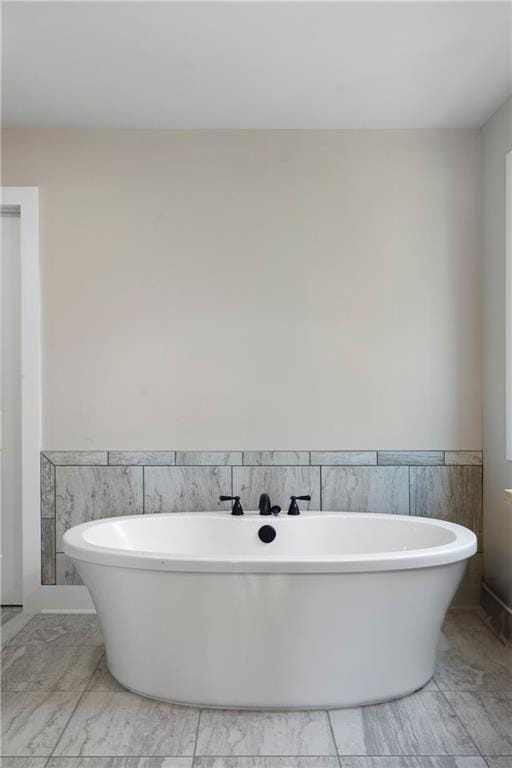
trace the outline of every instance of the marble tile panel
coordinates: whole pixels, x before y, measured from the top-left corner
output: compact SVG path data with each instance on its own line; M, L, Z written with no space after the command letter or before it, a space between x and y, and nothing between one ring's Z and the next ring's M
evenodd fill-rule
M72 716L54 752L55 756L191 756L193 752L199 714L199 710L191 707L183 707L156 701L126 692L116 693L86 692Z
M56 585L82 585L83 582L78 572L69 557L61 552L56 555Z
M81 694L73 693L31 691L22 693L14 692L3 692L1 697L2 707L2 733L1 748L3 756L49 756L54 748Z
M44 585L55 585L56 581L56 523L55 519L45 518L41 518L41 583Z
M18 645L10 643L3 649L1 657L2 664L1 677L3 691L14 691L18 692L42 690L47 691L79 692L83 691L98 664L103 652L102 647L86 646L69 646L65 647L44 643L30 643L26 645Z
M227 506L219 502L219 495L231 495L231 467L179 467L148 467L144 469L145 513L160 513L222 510Z
M84 450L78 451L52 451L44 450L44 454L55 466L74 465L107 465L107 451Z
M196 754L200 756L217 755L229 756L330 755L336 755L326 712L320 711L265 712L253 711L214 710L202 710L198 736Z
M98 467L69 467L59 466L56 470L56 495L57 551L62 553L62 536L67 529L80 523L108 517L143 513L143 467Z
M484 691L474 692L458 691L456 692L446 692L445 695L460 720L472 738L482 755L497 756L512 756L512 691L496 691L492 692Z
M176 464L182 466L226 466L242 464L242 451L178 451L176 454Z
M311 465L377 465L377 451L311 451Z
M286 512L290 503L290 495L304 495L311 494L311 502L298 502L301 510L320 510L320 468L307 466L292 466L280 467L255 466L251 467L233 467L233 493L241 496L241 502L246 510L257 510L260 494L265 492L270 495L271 503L282 507L283 511Z
M445 451L445 465L483 465L483 455L482 451Z
M299 465L309 465L310 461L310 455L308 451L243 451L243 464L247 466L276 466Z
M40 614L33 617L11 640L9 644L24 645L31 643L48 643L60 646L104 646L98 617L94 614Z
M448 467L410 467L410 481L411 515L439 518L462 524L477 532L482 532L482 468L477 466L452 466Z
M377 464L382 465L442 465L444 462L444 451L378 451L378 455Z
M44 454L41 454L40 459L41 506L41 517L46 518L55 518L55 467Z
M409 514L409 467L322 467L322 508L326 510L340 511Z
M175 465L175 451L108 451L108 465Z
M330 715L339 755L366 755L370 756L399 755L479 755L469 735L462 726L442 693L422 692L384 704L341 710L331 710Z

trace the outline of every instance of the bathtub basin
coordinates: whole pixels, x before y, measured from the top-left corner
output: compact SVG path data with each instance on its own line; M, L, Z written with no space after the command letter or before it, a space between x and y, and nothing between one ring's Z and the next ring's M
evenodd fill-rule
M252 513L239 517L214 512L161 514L119 517L89 522L66 531L63 549L72 559L90 593L102 624L109 670L124 687L148 697L179 703L236 708L322 708L352 706L380 702L409 694L427 684L433 673L437 641L445 613L462 579L468 558L476 552L476 537L468 528L439 520L396 515L314 512L271 518ZM277 536L266 544L257 535L263 525L272 525Z

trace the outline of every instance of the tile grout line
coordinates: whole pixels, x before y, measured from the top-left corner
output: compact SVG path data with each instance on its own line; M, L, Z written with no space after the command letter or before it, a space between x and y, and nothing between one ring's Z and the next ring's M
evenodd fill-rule
M97 759L122 760L143 759L160 760L170 758L185 758L192 759L192 755L133 755L71 755L67 756L25 755L7 756L2 754L0 757L5 758L25 759L30 758L39 758L49 760L53 759L64 760L77 759L91 761ZM443 758L447 760L454 758L464 758L469 759L481 757L487 765L488 759L501 758L511 758L510 754L500 755L471 755L423 754L403 753L401 754L388 754L382 755L376 754L368 755L354 754L340 755L340 761L345 758L350 759L356 758L360 759L401 758ZM227 755L219 755L197 755L196 759L219 759L256 758L264 759L287 758L303 758L307 760L321 758L331 758L338 759L336 755L315 754L263 755L259 754Z
M194 764L196 760L197 749L199 732L201 718L203 709L199 708L198 720L197 722L195 738L192 757L192 768L194 768Z
M462 730L467 736L471 744L473 745L477 752L477 756L480 756L483 760L483 756L480 750L477 746L455 709L445 694L445 692L438 686L440 692L448 706L453 713Z
M342 768L341 756L340 756L336 739L332 722L330 715L330 710L326 710L326 714L329 726L331 737L332 738L339 767Z
M49 756L48 757L48 761L55 756L55 750L56 750L60 742L78 707L87 691L87 689L93 678L98 668L105 653L103 653L95 666L93 671L87 680L85 686L80 695L55 744Z
M411 513L411 468L409 465L408 470L408 514L410 517Z
M54 494L54 505L53 509L54 515L54 541L55 549L54 553L55 583L55 587L57 584L57 526L56 501L57 497L57 469L55 465L53 469L54 475L53 474Z

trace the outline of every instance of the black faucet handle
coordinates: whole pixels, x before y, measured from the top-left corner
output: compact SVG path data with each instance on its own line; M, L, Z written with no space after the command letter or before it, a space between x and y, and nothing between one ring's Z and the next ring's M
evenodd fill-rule
M233 501L232 510L231 515L244 515L242 506L240 502L240 496L230 496L220 495L219 500L223 502L226 501Z
M298 500L303 501L311 501L311 495L303 495L297 496L293 495L290 497L291 501L288 511L288 515L299 515L300 511L299 507L297 503Z

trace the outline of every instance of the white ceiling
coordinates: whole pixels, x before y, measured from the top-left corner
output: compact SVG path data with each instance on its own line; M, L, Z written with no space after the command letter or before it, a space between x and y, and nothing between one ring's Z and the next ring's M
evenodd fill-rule
M511 5L507 2L298 2L192 2L3 2L3 124L31 126L186 128L397 128L481 126L511 91Z

